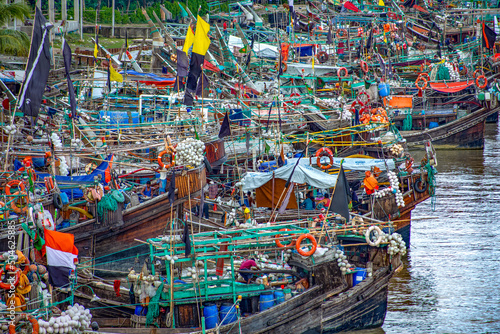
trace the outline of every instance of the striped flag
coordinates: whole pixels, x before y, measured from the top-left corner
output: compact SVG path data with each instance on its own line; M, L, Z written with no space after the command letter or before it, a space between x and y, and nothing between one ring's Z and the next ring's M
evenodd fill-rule
M62 287L69 284L69 275L71 271L75 269L75 263L78 257L78 250L74 244L74 235L50 230L44 228L45 242L45 250L47 258L47 268L49 275L49 284L55 287Z

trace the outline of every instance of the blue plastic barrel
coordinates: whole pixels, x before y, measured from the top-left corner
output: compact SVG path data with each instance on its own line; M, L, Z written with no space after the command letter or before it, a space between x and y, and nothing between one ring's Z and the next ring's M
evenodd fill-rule
M65 205L69 203L68 195L66 193L62 192L60 194L63 205Z
M237 320L237 316L236 309L233 305L234 304L226 303L222 303L220 309L219 316L221 321L221 325L226 325L236 321Z
M353 285L354 286L356 285L365 279L367 275L366 270L365 268L358 268L357 266L356 271L358 271L354 274Z
M429 129L432 129L437 127L440 125L436 122L430 122L429 125Z
M378 86L379 91L379 95L382 97L386 97L386 96L390 95L390 88L389 84L381 82Z
M276 304L280 304L284 302L285 301L284 292L281 290L275 290L274 292L274 296L276 303Z
M261 312L266 310L274 306L274 295L273 291L268 291L270 292L264 292L260 295L259 300L259 311Z
M218 310L217 305L210 303L205 305L203 310L203 314L205 318L205 327L206 329L210 329L214 328L218 325L219 321L218 314Z

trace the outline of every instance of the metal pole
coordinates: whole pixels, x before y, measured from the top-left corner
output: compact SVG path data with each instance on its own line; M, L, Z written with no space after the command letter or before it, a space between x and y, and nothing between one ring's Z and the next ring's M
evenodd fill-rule
M79 7L80 11L79 19L80 25L79 23L80 40L83 40L83 13L84 1L86 0L80 0L80 5ZM77 1L79 0L75 0Z
M112 28L111 37L115 37L115 0L112 0Z

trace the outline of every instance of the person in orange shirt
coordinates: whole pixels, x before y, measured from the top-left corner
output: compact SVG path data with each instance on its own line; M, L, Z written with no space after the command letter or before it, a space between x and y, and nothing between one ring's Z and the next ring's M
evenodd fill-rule
M366 171L365 173L365 177L363 181L366 193L369 195L373 194L375 191L379 189L378 182L375 177L371 171Z

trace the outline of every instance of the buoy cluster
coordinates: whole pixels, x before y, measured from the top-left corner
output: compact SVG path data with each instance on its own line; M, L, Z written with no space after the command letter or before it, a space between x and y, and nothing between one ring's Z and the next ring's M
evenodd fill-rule
M382 242L385 243L389 243L388 250L389 255L393 256L400 252L401 255L405 255L407 250L406 249L406 244L401 235L397 233L387 234L384 233L382 236Z
M400 155L404 152L404 148L399 144L395 144L391 146L390 149L391 154L397 157L402 156Z
M343 274L346 274L347 270L349 269L349 270L354 268L354 266L348 262L347 257L348 256L345 256L343 251L339 249L337 249L335 255L333 256L337 259L338 265L340 269Z
M195 167L199 165L203 162L203 154L205 146L203 142L199 140L191 138L189 138L181 142L180 142L176 148L177 152L176 157L176 164L181 166L185 166L189 165Z
M47 321L43 320L38 321L40 334L51 333L80 333L90 328L92 316L89 310L85 308L77 303L73 306L69 306L66 311L61 313L61 315L56 317L54 316Z

